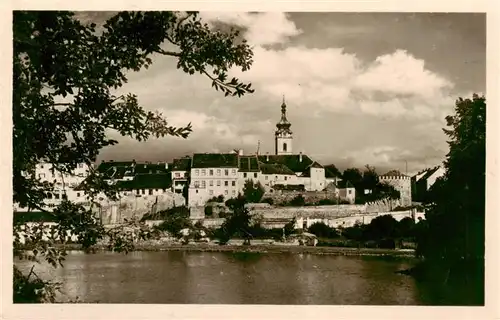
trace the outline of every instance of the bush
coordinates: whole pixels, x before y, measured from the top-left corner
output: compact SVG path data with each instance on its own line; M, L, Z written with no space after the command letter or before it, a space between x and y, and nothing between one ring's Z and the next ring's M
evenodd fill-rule
M306 204L305 199L302 195L298 195L292 199L289 203L292 206L304 206Z
M332 228L325 224L321 222L317 222L313 224L308 228L309 232L316 235L317 237L326 238L335 238L339 237L339 235L336 229Z
M215 196L207 200L207 203L212 202L220 203L224 203L224 196L222 195L218 195L220 196Z
M212 216L213 214L213 207L211 206L205 206L204 211L205 215L208 216Z

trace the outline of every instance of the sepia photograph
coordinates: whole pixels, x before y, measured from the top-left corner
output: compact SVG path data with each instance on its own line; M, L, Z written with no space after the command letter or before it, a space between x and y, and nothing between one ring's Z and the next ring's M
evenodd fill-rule
M487 13L461 12L133 11L90 11L12 10L12 261L2 261L9 269L12 262L12 304L107 304L413 306L485 306L486 127Z

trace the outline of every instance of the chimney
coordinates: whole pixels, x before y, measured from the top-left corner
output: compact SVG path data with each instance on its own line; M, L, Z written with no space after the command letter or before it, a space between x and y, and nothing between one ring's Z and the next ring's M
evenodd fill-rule
M269 162L269 152L266 152L266 162Z
M299 155L299 162L302 162L302 152L300 152Z
M168 169L169 167L169 165L166 161L165 165L165 169Z
M243 151L244 150L240 149L238 151L239 156L243 156Z

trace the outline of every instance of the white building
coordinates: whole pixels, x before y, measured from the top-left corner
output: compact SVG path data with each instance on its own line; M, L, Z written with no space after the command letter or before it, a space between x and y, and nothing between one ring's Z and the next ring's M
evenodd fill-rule
M443 177L446 171L442 166L437 166L430 169L426 169L418 173L411 178L412 184L412 196L414 201L422 201L426 193L434 184L438 178Z
M216 153L198 153L193 155L190 172L190 179L188 195L188 202L189 206L203 206L211 198L222 195L226 199L237 197L240 188L238 184L240 181L238 164L240 155L235 153L220 154Z
M185 186L189 184L189 175L191 163L191 157L187 156L179 159L174 159L171 168L171 172L172 188L175 193L182 193Z
M47 193L47 196L44 201L44 205L42 208L49 211L54 207L60 204L65 199L74 202L80 202L85 200L85 194L76 188L83 182L90 172L90 168L87 164L81 163L77 164L77 167L70 173L65 173L63 174L55 169L51 163L41 162L35 166L34 176L41 182L48 182L53 183L53 190ZM14 210L21 212L32 210L38 211L34 208L24 208L14 203ZM24 173L28 175L30 173Z

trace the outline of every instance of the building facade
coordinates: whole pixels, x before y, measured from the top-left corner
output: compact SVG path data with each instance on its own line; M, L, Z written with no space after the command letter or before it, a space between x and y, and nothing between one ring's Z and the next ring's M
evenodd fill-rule
M441 166L437 166L430 169L426 169L418 173L411 178L412 186L412 200L419 202L423 201L427 192L434 184L438 178L442 177L445 173L445 169Z

